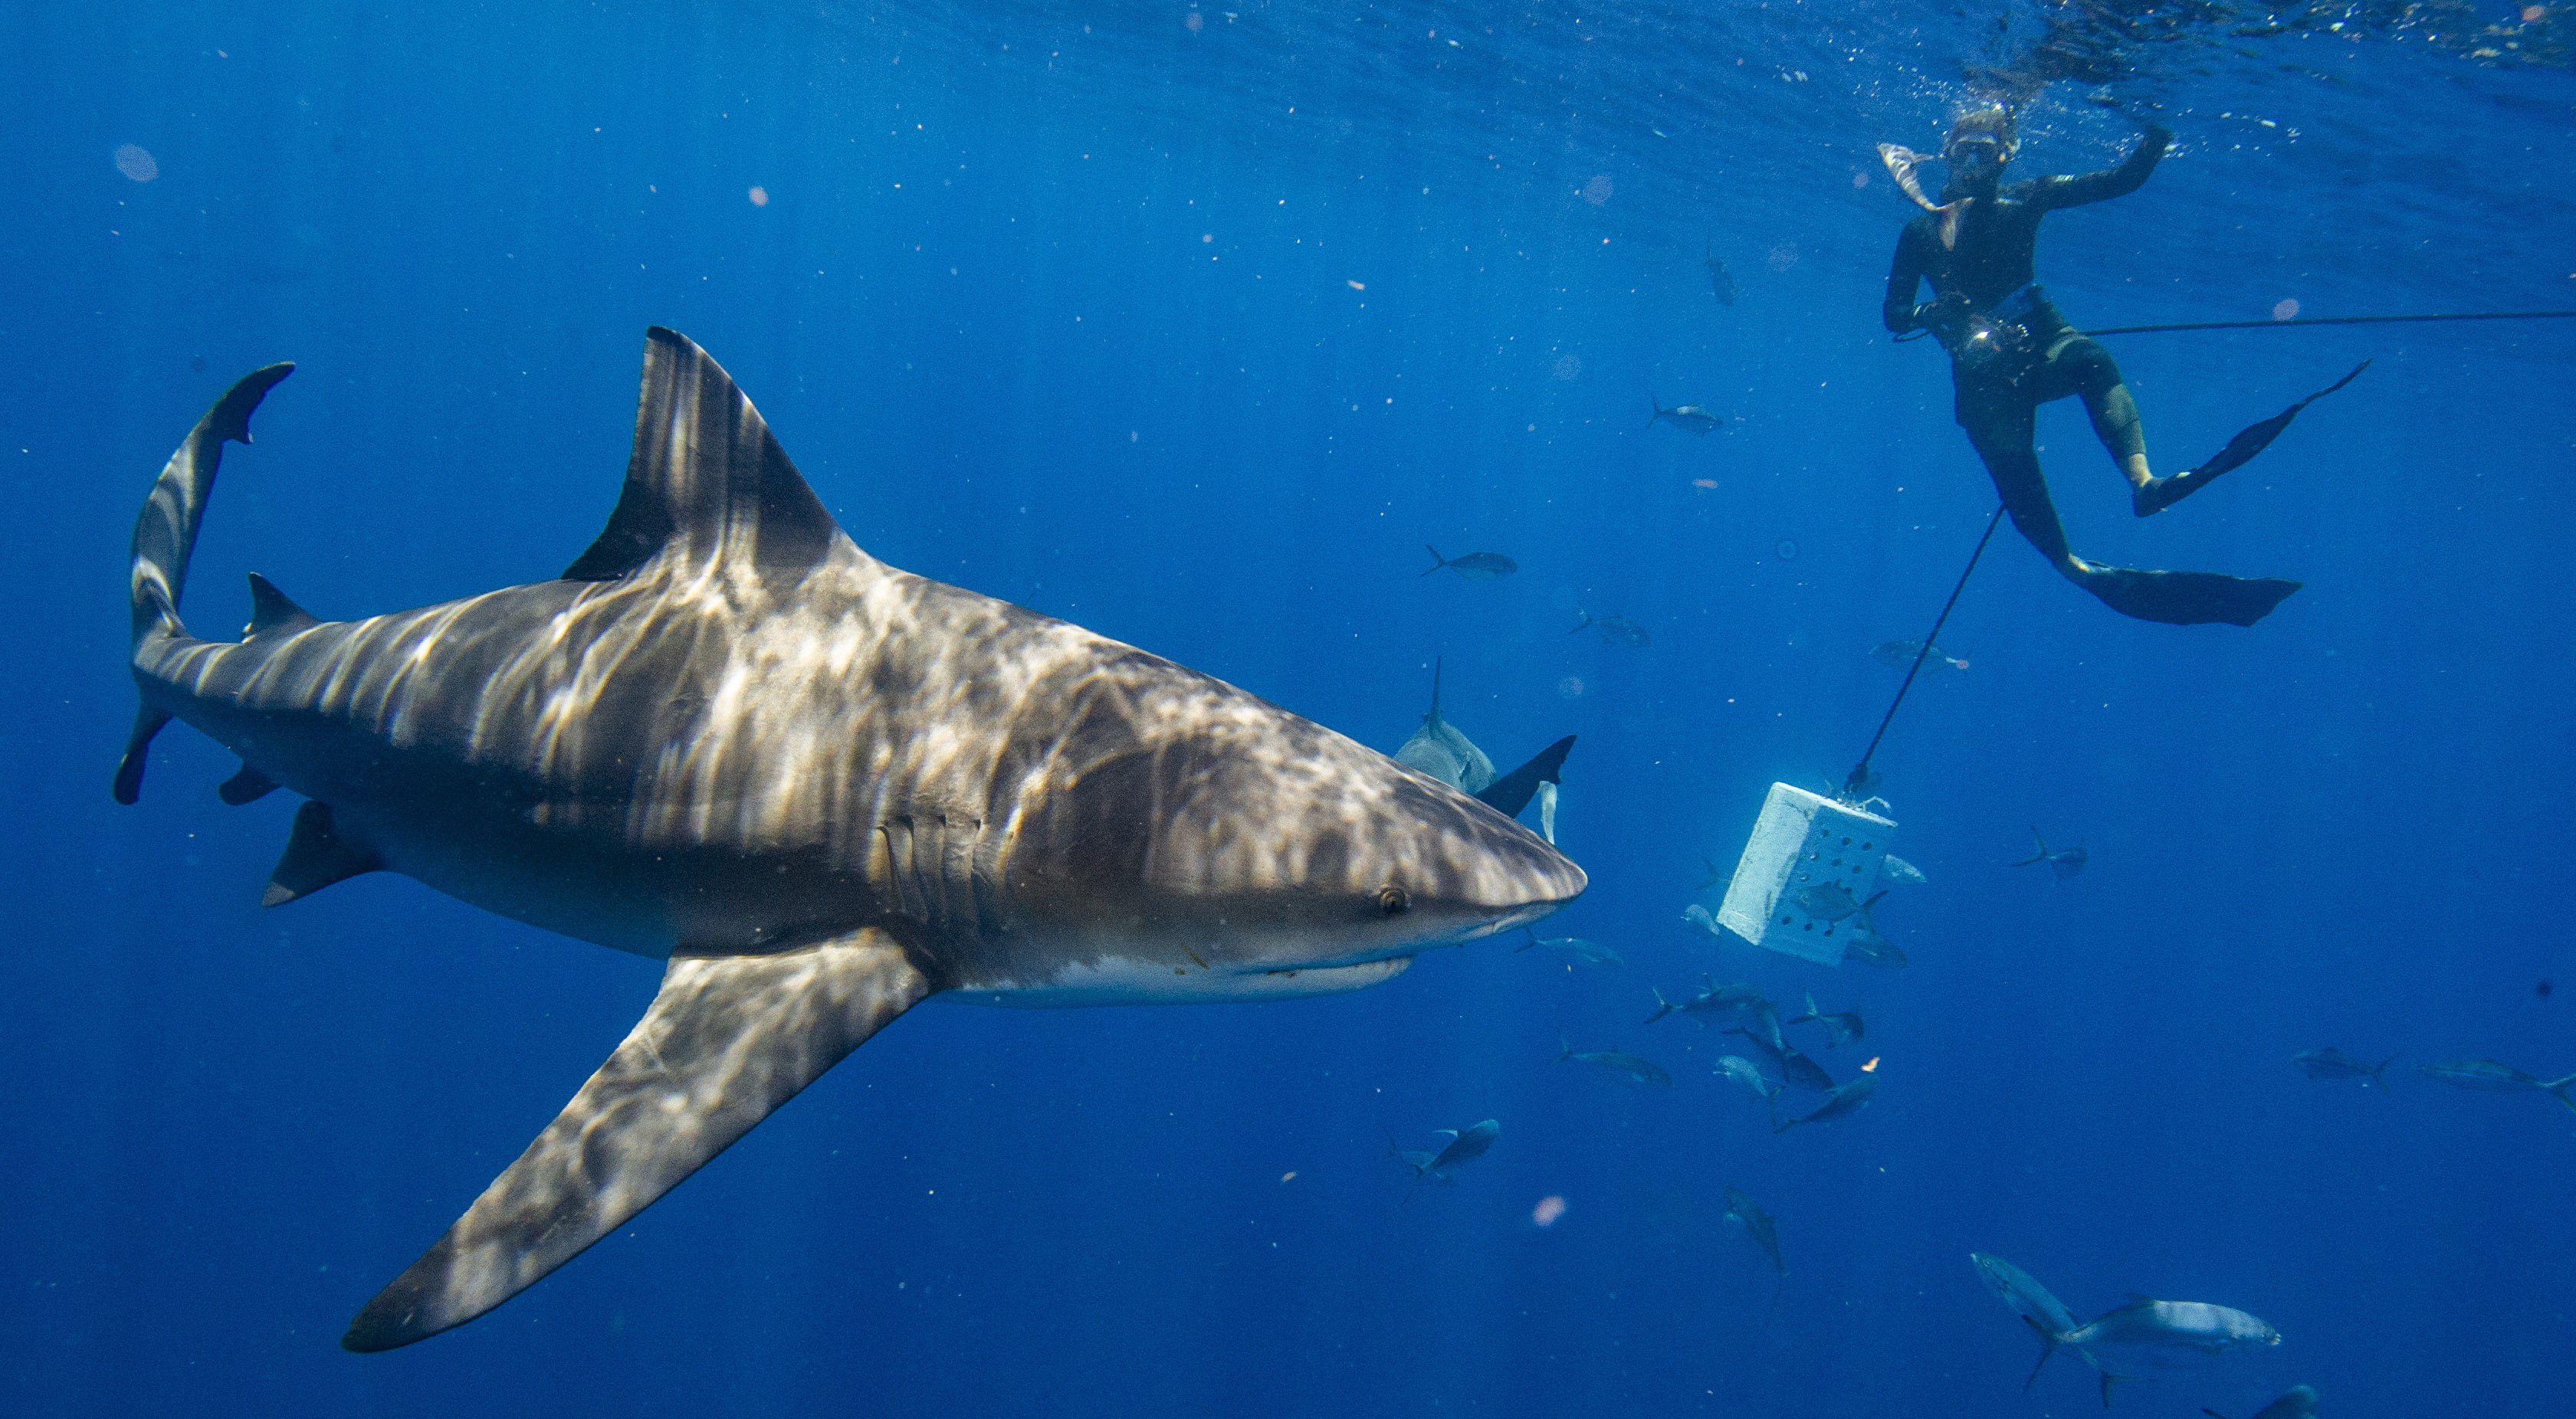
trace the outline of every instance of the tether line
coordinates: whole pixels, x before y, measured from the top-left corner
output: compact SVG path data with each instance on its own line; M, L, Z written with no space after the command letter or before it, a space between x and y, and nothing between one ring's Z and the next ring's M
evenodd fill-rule
M2095 336L2236 329L2265 329L2305 326L2334 326L2570 318L2576 318L2576 310L2538 310L2530 311L2378 315L2148 324L2083 330L2084 334Z
M1999 503L1929 632L1920 644L1916 655L1864 753L1846 779L1842 794L1847 798L1858 792L1867 774L1870 762L1925 660L1931 654L1938 635L1955 606L1977 564L2004 516L2007 508Z

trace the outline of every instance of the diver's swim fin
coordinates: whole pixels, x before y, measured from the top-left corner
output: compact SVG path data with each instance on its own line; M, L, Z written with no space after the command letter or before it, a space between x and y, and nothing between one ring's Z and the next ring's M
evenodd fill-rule
M1491 784L1473 796L1508 817L1515 817L1527 807L1542 783L1558 783L1561 766L1571 749L1575 736L1567 736L1542 750L1529 761Z
M2138 517L2148 517L2196 492L2221 475L2247 463L2267 448L2308 404L2344 388L2372 363L2367 358L2336 382L2301 399L2278 414L2250 426L2236 434L2220 452L2197 467L2167 477L2155 479L2133 491L2133 510Z
M2223 623L2250 628L2303 586L2300 582L2268 578L2251 579L2204 572L2125 569L2094 564L2078 582L2111 609L2136 619L2176 625Z

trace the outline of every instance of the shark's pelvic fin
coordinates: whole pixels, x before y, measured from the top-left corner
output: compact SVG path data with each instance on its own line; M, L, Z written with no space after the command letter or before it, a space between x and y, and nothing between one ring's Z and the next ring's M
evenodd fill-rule
M934 988L895 940L871 928L802 948L750 957L673 955L659 993L634 1030L515 1164L502 1174L430 1250L359 1312L342 1341L351 1351L374 1352L409 1344L482 1315L547 1274L651 1204Z
M596 542L563 573L567 581L617 580L665 551L698 559L748 558L764 572L798 578L824 558L841 534L833 519L788 459L765 422L727 373L693 341L658 325L648 330L632 454L618 504Z
M1523 765L1473 795L1507 817L1516 817L1537 793L1541 783L1558 783L1562 764L1576 740L1571 734L1549 746Z
M248 579L253 608L244 639L257 639L265 636L291 634L318 625L320 621L295 603L267 579L256 573L250 573Z
M348 842L335 831L329 806L308 800L297 811L287 845L263 893L260 905L271 908L303 897L343 880L380 869L384 865L368 852Z
M274 791L278 786L274 780L245 762L236 774L218 786L218 797L226 804L236 806L248 804Z
M138 646L150 635L185 635L178 607L206 501L213 486L225 441L250 443L249 418L269 389L294 371L291 362L264 367L236 382L201 418L160 473L136 523L131 542L130 583L132 641ZM138 800L149 743L169 718L168 713L147 704L140 710L115 773L112 790L116 802L130 805Z

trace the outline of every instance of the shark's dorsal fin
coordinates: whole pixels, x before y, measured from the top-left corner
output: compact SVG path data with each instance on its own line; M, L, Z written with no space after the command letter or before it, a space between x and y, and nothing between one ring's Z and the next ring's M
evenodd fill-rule
M518 1160L498 1177L434 1246L359 1312L342 1341L349 1350L374 1353L414 1342L482 1315L555 1269L654 1202L933 989L931 982L893 939L871 927L809 946L761 955L673 955L657 996L632 1032Z
M291 828L290 839L263 893L261 904L266 908L281 905L357 875L379 870L383 865L373 854L353 845L335 831L329 806L310 800L299 807Z
M267 579L256 573L250 573L248 578L252 605L252 614L245 633L245 639L255 639L270 635L289 634L318 625L320 621L295 603Z
M765 422L727 373L693 341L658 325L648 329L632 454L619 501L599 539L563 573L567 581L613 581L667 551L697 559L749 559L764 572L798 576L822 561L841 533L829 514L783 452Z

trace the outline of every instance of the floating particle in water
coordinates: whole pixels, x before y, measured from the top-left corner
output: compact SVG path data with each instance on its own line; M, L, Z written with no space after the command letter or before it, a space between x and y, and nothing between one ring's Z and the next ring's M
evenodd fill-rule
M1284 1184L1294 1180L1298 1175L1297 1170L1291 1170L1283 1173L1279 1181Z
M209 361L203 354L191 356L189 363L189 367L192 372L203 374L209 369Z
M770 196L765 187L760 185L753 185L748 190L747 196L750 203L756 207L765 207L770 202Z
M1690 485L1698 489L1712 491L1716 490L1719 485L1715 479L1702 477L1690 480Z
M1194 34L1202 31L1205 23L1204 16L1198 11L1193 9L1186 13L1182 23L1187 30Z
M1554 362L1552 368L1553 377L1560 380L1573 380L1581 374L1583 361L1571 352L1560 355Z
M121 174L137 183L149 183L159 176L157 161L149 151L139 145L128 143L117 146L113 153L113 163Z
M2299 314L2300 304L2295 298L2284 298L2275 304L2270 311L2274 320L2291 320Z
M1579 676L1566 676L1558 682L1557 691L1561 697L1569 700L1579 698L1586 692L1586 684Z
M2537 997L2547 999L2552 995L2554 988L2553 980L2549 978L2542 978L2534 985L2534 992Z
M1365 291L1366 287L1364 283L1355 279L1348 279L1345 284L1351 289L1355 291Z
M1797 559L1800 551L1799 545L1794 539L1782 538L1775 543L1774 554L1778 560L1793 561Z
M1611 177L1606 174L1597 174L1589 179L1581 190L1581 195L1586 202L1595 206L1605 205L1613 194L1614 186Z
M1865 171L1856 171L1852 174L1851 183L1852 187L1857 190L1866 188L1870 181L1870 175Z
M1774 272L1785 272L1797 264L1801 256L1800 249L1796 243L1784 242L1771 247L1767 255L1767 263Z
M2519 11L2521 20L2527 24L2537 24L2547 17L2547 8L2541 5L2535 4L2525 6Z
M1531 1218L1534 1225L1542 1229L1550 1227L1564 1215L1567 1205L1563 1196L1551 1194L1540 1199L1532 1209Z

